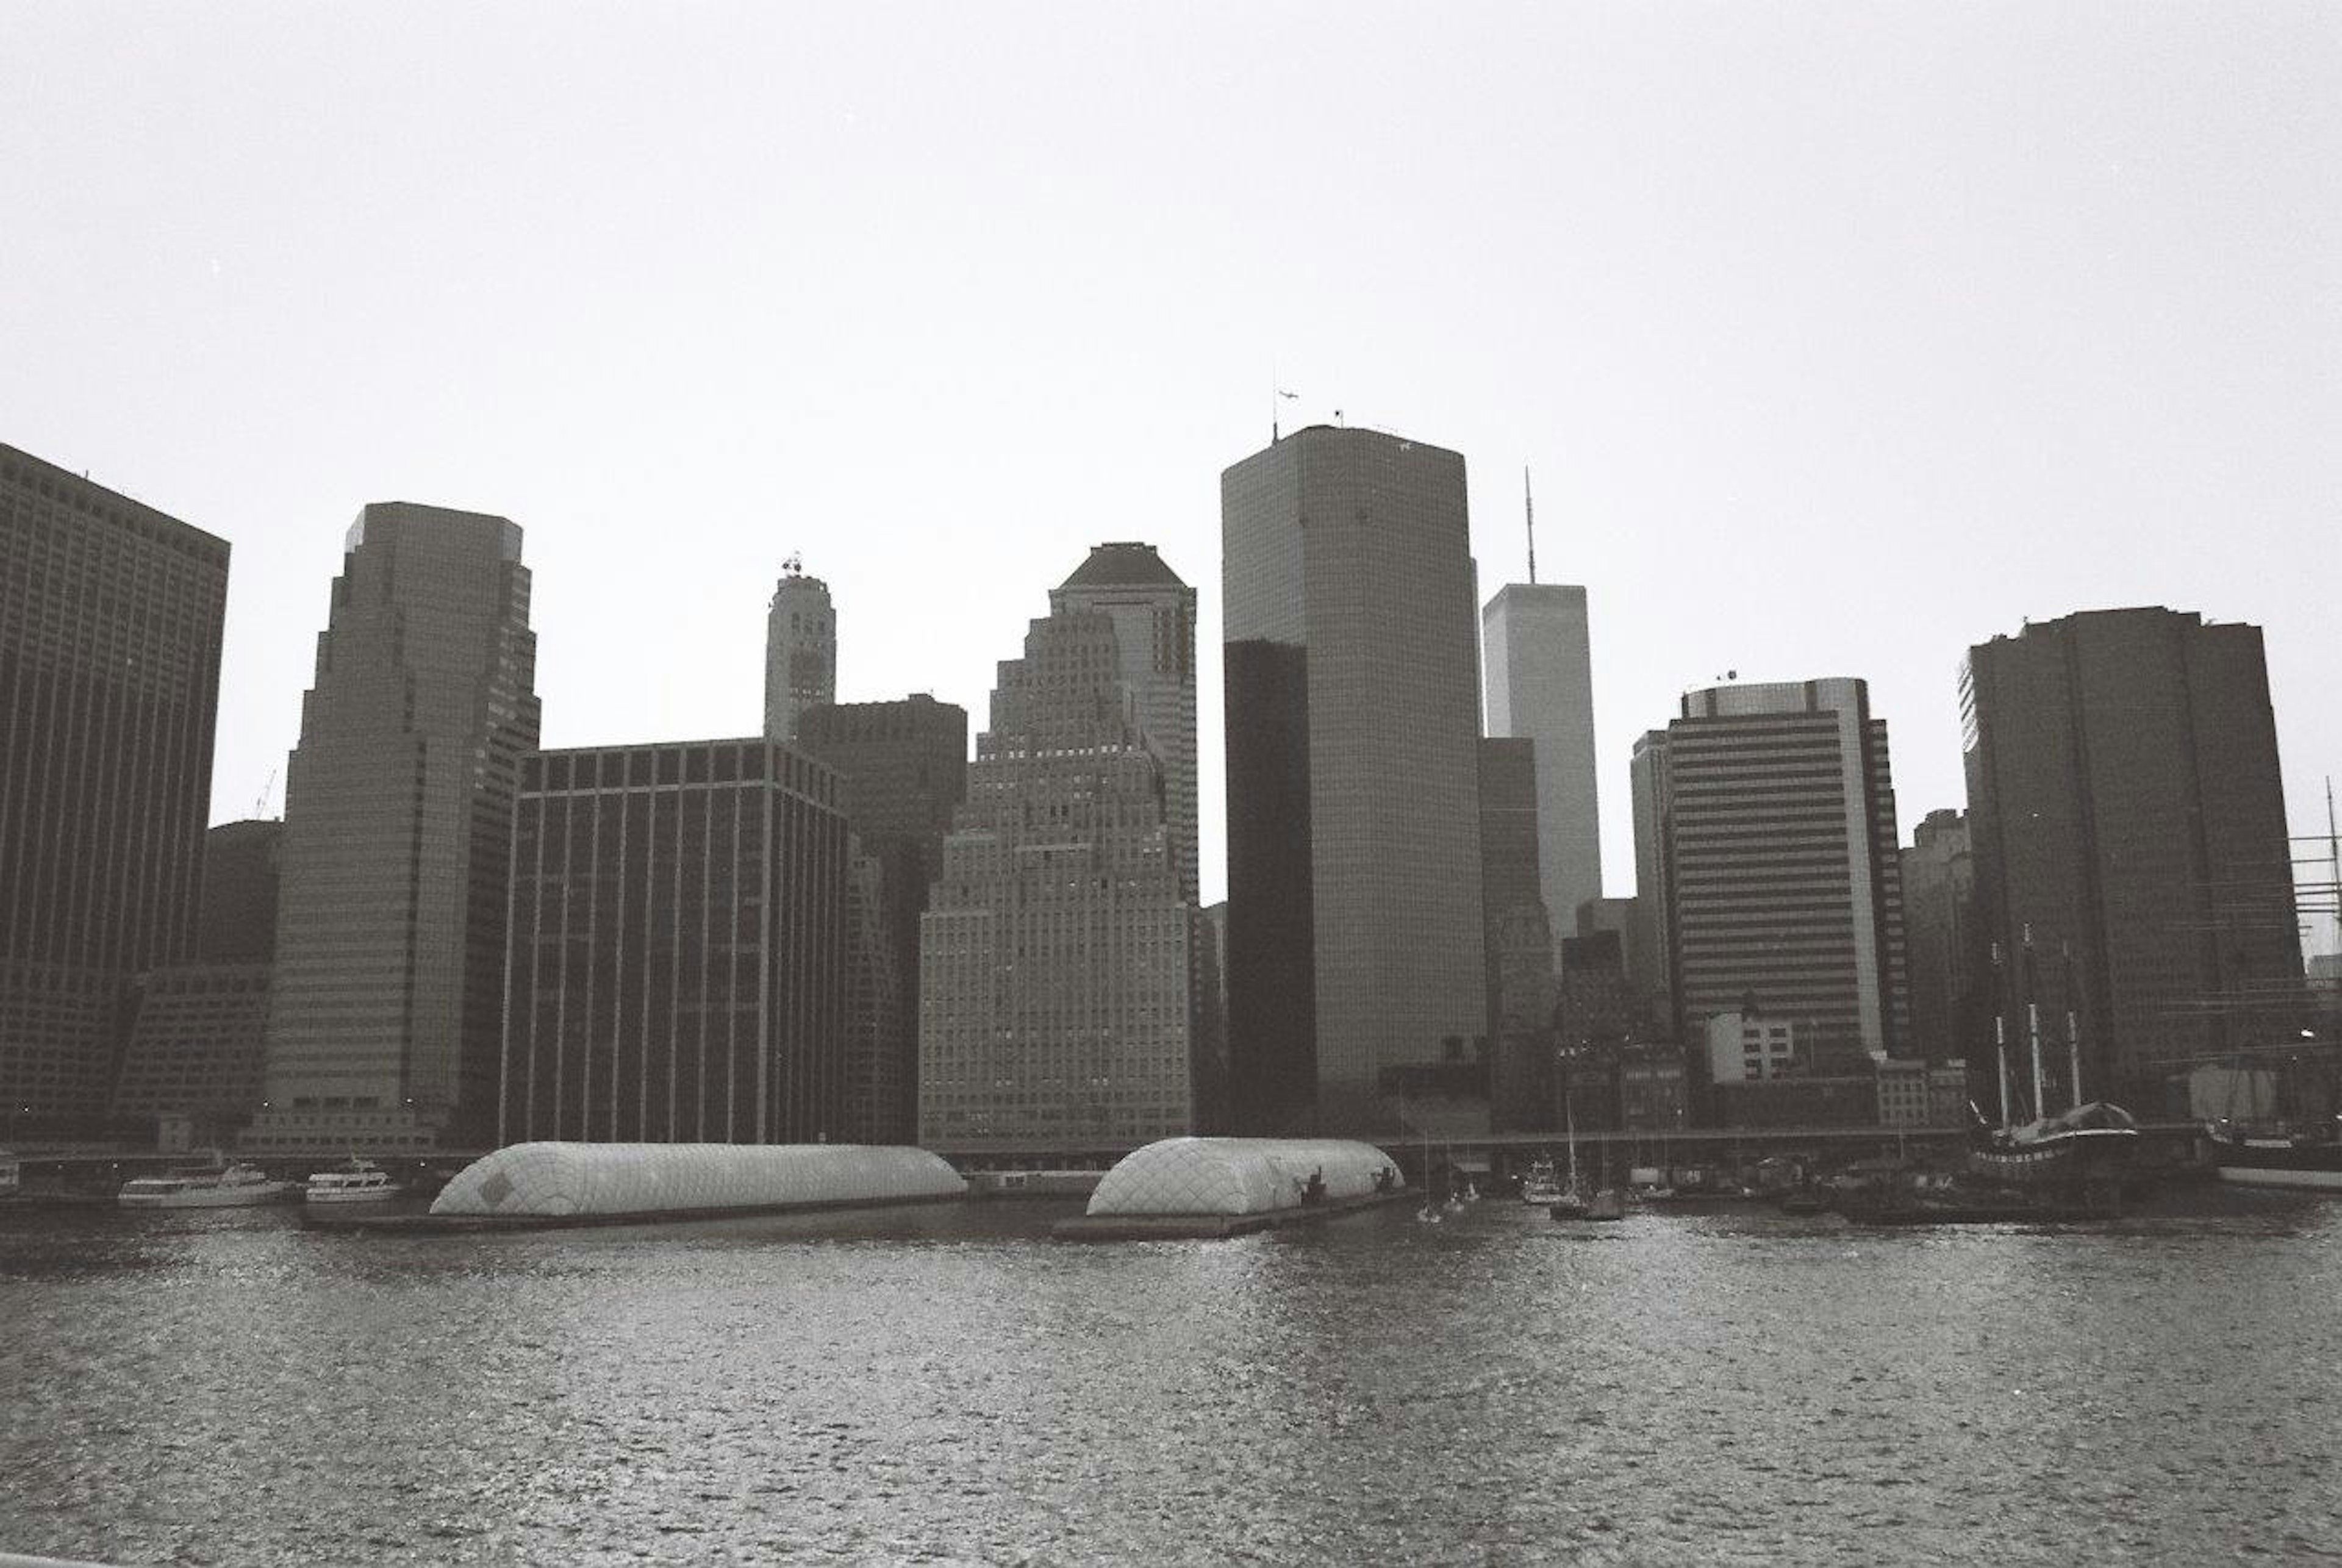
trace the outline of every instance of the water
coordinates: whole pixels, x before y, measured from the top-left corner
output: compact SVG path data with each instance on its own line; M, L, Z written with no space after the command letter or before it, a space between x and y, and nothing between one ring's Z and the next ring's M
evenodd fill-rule
M345 1237L301 1231L289 1213L0 1215L0 1549L139 1563L2205 1563L2342 1554L2342 1204L2212 1193L2187 1212L2093 1227L1857 1231L1829 1216L1635 1214L1621 1225L1565 1227L1516 1203L1489 1200L1437 1226L1399 1210L1239 1242L1074 1247L1045 1239L1059 1206L1002 1203L891 1214L455 1239Z

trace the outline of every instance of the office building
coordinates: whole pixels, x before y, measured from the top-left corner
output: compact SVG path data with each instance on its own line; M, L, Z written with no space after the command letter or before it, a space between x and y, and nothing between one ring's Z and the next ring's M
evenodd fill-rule
M849 928L856 944L882 936L890 949L885 956L854 949L851 1025L860 1042L850 1059L864 1135L876 1142L907 1143L916 1135L917 1033L919 1010L919 924L942 866L942 844L967 786L967 715L965 709L920 693L899 700L813 706L798 717L796 744L837 773L840 799L855 833L858 858L870 861L876 875L857 864Z
M1915 829L1913 844L1900 851L1910 1003L1912 1054L1934 1058L1956 1057L1989 1050L1990 1028L1988 946L1981 942L1974 911L1975 876L1967 817L1957 810L1930 811Z
M157 968L140 977L129 989L129 1035L111 1104L115 1128L135 1135L153 1134L161 1117L184 1117L211 1144L229 1143L252 1116L262 1096L271 966L263 963L185 964Z
M188 958L195 946L230 546L224 541L15 448L0 444L0 1102L15 1127L64 1134L93 1131L104 1117L117 1064L122 988L137 973Z
M805 1143L847 1138L848 831L832 771L791 748L752 738L549 751L525 759L515 823L508 996L501 1054L501 1144L543 1139L666 1143Z
M1555 925L1556 950L1579 904L1603 896L1586 593L1581 585L1513 584L1502 587L1482 610L1487 733L1492 736L1525 737L1533 743L1537 789L1538 876L1543 899Z
M889 897L883 863L851 839L846 900L845 964L846 967L842 1136L849 1142L879 1144L908 1144L915 1139L916 1013L912 1010L901 953L887 923Z
M1488 1023L1488 1097L1492 1131L1538 1131L1547 1127L1552 1099L1551 1076L1555 992L1555 949L1539 883L1539 796L1536 751L1526 738L1482 739L1479 774Z
M1664 824L1667 812L1666 759L1666 731L1647 731L1635 742L1630 759L1630 804L1637 888L1632 917L1634 925L1625 943L1630 964L1630 979L1655 1018L1673 1018L1673 934L1668 924L1669 899Z
M1486 944L1478 811L1477 641L1463 458L1452 452L1376 431L1317 426L1294 433L1222 474L1228 843L1230 1054L1236 1122L1242 1131L1396 1134L1410 1088L1478 1089L1485 1102Z
M801 716L811 707L836 703L836 619L828 588L823 580L803 574L796 558L791 557L769 603L765 676L765 737L778 744L796 740Z
M215 964L266 964L274 959L278 904L283 823L274 820L246 820L213 825L205 836L204 874L195 954L198 962Z
M1083 564L1048 596L1052 614L1069 611L1103 613L1114 623L1124 683L1130 692L1136 726L1163 762L1168 820L1183 891L1190 902L1199 898L1195 641L1196 594L1146 543L1117 542L1095 545Z
M1709 1017L1754 1011L1795 1025L1814 1075L1864 1072L1874 1054L1909 1054L1898 847L1886 722L1870 716L1865 682L1835 678L1797 684L1726 685L1687 693L1662 745L1639 747L1644 762L1665 767L1658 785L1676 1024L1681 1038L1696 1041Z
M945 1149L1076 1142L1115 1148L1194 1131L1198 913L1177 876L1162 763L1137 728L1114 620L1106 613L1063 611L1030 624L1023 657L1001 662L991 710L922 931L919 1094L921 1144Z
M264 1104L245 1142L253 1150L425 1149L445 1138L461 1147L494 1134L514 800L522 756L535 747L540 725L522 529L502 517L403 503L367 504L350 530L287 777Z
M2277 748L2260 628L2157 607L2079 613L1971 647L1961 680L1965 755L1979 924L1987 940L2017 955L2029 926L2037 957L2035 992L2060 1029L2069 1006L2080 1025L2085 1097L2115 1099L2148 1116L2170 1110L2164 1090L2189 1059L2264 1043L2300 1025L2302 959ZM2025 965L2005 961L1995 1002L2021 1038ZM2072 1093L2056 1073L2045 1096L2056 1107Z

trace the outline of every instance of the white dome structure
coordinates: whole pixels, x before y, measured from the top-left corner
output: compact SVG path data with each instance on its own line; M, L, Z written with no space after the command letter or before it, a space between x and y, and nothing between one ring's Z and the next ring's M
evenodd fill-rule
M1195 1215L1245 1216L1299 1209L1313 1176L1323 1182L1323 1202L1337 1203L1374 1195L1381 1183L1398 1184L1396 1163L1372 1144L1343 1140L1291 1140L1183 1136L1147 1144L1122 1159L1102 1179L1088 1202L1086 1216Z
M943 1158L917 1148L836 1144L777 1145L538 1143L508 1145L475 1161L454 1177L431 1205L431 1215L529 1219L621 1217L874 1204L963 1197L967 1184Z

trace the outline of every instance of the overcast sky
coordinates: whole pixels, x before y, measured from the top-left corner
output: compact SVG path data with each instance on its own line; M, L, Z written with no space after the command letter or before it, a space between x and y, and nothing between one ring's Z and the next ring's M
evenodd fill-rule
M1712 677L1866 676L1891 729L1902 826L1962 800L1955 673L1968 644L2080 608L2160 603L2265 626L2295 832L2324 830L2323 777L2342 765L2335 610L2342 541L2342 7L2328 3L1286 5L152 5L0 3L0 436L234 542L214 816L248 816L293 742L345 527L365 501L401 498L505 514L527 530L547 745L749 734L759 724L764 603L794 551L836 594L843 698L932 691L983 717L994 667L1095 541L1146 539L1202 592L1204 887L1221 891L1217 474L1267 438L1273 373L1298 394L1287 424L1345 414L1465 454L1483 588L1521 576L1520 465L1536 469L1541 577L1590 587L1607 879L1631 888L1627 749Z

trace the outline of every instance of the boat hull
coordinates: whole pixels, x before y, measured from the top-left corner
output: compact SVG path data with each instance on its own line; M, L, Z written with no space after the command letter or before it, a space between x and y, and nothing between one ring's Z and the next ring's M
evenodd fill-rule
M2229 1140L2212 1134L2209 1137L2216 1173L2220 1182L2239 1185L2307 1191L2342 1192L2342 1142L2297 1143Z
M388 1202L406 1195L406 1188L394 1184L389 1186L355 1189L348 1188L308 1189L303 1200L309 1204L334 1204L375 1203Z
M125 1209L208 1209L260 1206L285 1201L299 1194L297 1185L291 1183L269 1183L255 1186L229 1189L198 1189L165 1193L126 1193L117 1196L116 1204Z
M2008 1186L2026 1188L2062 1187L2120 1180L2132 1164L2139 1140L2135 1129L2081 1129L2057 1134L2031 1144L1997 1143L1970 1149L1967 1164L1970 1174Z

